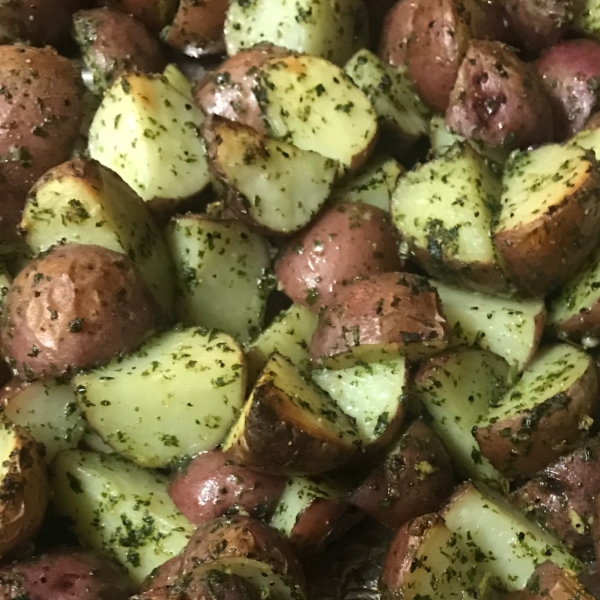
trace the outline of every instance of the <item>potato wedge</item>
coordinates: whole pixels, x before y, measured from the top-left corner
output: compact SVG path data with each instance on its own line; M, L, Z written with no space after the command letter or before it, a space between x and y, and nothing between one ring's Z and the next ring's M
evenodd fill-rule
M391 203L392 217L401 235L418 264L431 275L445 281L485 292L505 292L509 287L500 265L489 233L492 220L491 208L496 205L500 196L500 186L495 174L483 158L469 144L457 144L440 156L401 176L393 193Z
M390 528L396 530L409 521L419 516L438 510L444 501L451 495L455 482L454 472L451 459L440 439L423 421L417 420L410 424L387 451L385 457L369 474L351 495L351 502L373 518Z
M440 437L455 462L456 469L464 476L483 481L499 489L508 490L508 482L481 452L472 432L473 428L488 414L490 404L494 404L504 391L509 369L507 363L501 358L487 351L478 349L457 349L433 358L420 369L415 378L415 395L432 419L431 426Z
M92 158L119 174L133 190L157 212L173 213L181 202L202 191L210 183L204 145L198 133L204 118L199 108L195 107L193 100L171 85L164 76L129 73L118 78L105 95L94 117L89 134L89 153Z
M59 514L72 519L72 529L81 543L115 560L126 569L134 582L138 584L156 568L182 551L194 530L193 526L177 509L168 495L166 478L158 473L145 470L113 454L101 454L79 450L65 450L57 455L52 466L51 488L53 492L53 506ZM102 527L98 527L98 518L102 523Z
M535 296L544 294L566 282L594 249L597 244L597 231L600 226L599 166L593 156L577 146L552 144L535 149L513 154L507 164L503 176L503 189L499 213L492 229L494 243L505 264L507 270L522 292Z
M95 161L76 159L52 168L34 185L27 198L21 228L29 246L36 254L48 250L51 246L64 243L93 244L129 256L166 314L170 314L173 306L174 286L171 260L161 234L148 207L139 197L117 174Z
M408 273L384 273L354 283L340 289L336 295L334 302L321 313L319 323L311 341L310 354L313 364L323 364L329 368L343 368L362 362L374 362L399 355L405 355L410 359L419 359L443 349L448 345L450 328L442 312L437 293L425 278Z
M600 460L600 438L594 438L541 471L521 487L513 492L510 497L511 502L544 528L552 533L568 548L578 553L591 548L593 542L592 537L591 526L596 520L597 498L600 493L600 480L598 476Z
M232 0L229 7L225 24L225 39L227 51L230 56L261 43L266 42L306 54L322 57L341 66L358 48L368 45L368 16L365 4L360 0L336 0L336 2L321 2L313 0L302 0L292 3L281 3L275 6L267 0L256 0L250 3L240 0Z
M546 309L543 301L535 299L510 299L490 296L479 293L450 286L437 281L431 281L440 296L442 307L452 331L453 342L471 345L476 345L493 352L504 359L520 373L534 356L541 339L546 319Z
M503 474L512 479L524 479L530 477L563 454L571 444L576 443L592 422L597 403L598 389L598 379L593 359L584 352L566 344L546 347L539 352L524 372L520 380L501 397L496 399L489 411L479 422L475 434L482 454Z
M303 150L288 143L272 140L244 125L214 115L205 123L204 132L211 171L223 189L227 205L235 215L257 230L274 235L289 235L305 227L323 206L330 193L339 168L336 162L312 151Z
M576 573L582 570L582 564L573 556L551 535L530 521L499 494L484 486L477 486L472 483L465 483L456 493L448 505L442 512L442 516L448 529L465 543L478 547L481 565L486 570L508 591L515 591L523 589L537 566L550 559L559 567L569 569Z
M360 445L358 434L354 420L343 412L336 403L314 384L303 377L287 359L275 352L265 367L243 409L240 417L223 443L222 449L243 465L276 475L315 475L333 470L350 460Z
M115 359L103 368L77 375L73 380L79 403L89 423L113 449L144 467L163 467L178 459L212 449L222 441L235 419L243 403L245 390L245 365L242 350L229 335L221 333L190 328L170 331L151 338L133 354ZM137 391L132 402L132 389Z
M310 150L337 161L346 169L356 169L365 162L375 143L377 131L377 117L368 98L356 87L342 70L324 59L305 55L271 59L260 68L254 90L266 125L267 134L290 143L304 150Z

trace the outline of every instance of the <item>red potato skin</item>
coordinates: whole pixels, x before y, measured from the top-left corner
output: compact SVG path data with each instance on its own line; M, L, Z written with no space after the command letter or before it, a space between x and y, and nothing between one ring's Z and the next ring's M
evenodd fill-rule
M178 473L170 483L169 494L180 511L193 523L197 525L240 509L255 517L263 517L268 515L279 498L285 485L285 478L252 471L238 464L219 449L198 455L190 464L185 471Z
M400 271L402 265L398 253L398 239L387 214L382 210L365 204L348 202L336 205L323 214L311 227L289 243L278 262L275 269L280 289L295 303L302 305L316 312L333 301L336 289L360 278L380 272Z
M545 599L560 600L594 600L594 596L587 591L573 573L568 573L549 560L537 566L523 590L509 593L506 597L509 600L541 600Z
M361 484L352 495L351 502L370 516L391 529L398 529L412 519L439 509L443 501L449 497L454 486L455 480L451 459L438 436L426 425L418 419L412 423L382 461ZM427 472L420 470L430 465L431 470Z
M379 40L378 53L379 57L387 63L396 66L401 66L406 64L407 56L407 45L412 32L414 15L420 0L399 0L387 13L384 20L382 33Z
M169 0L107 0L106 4L110 7L125 13L131 15L148 28L152 33L157 33L171 20L172 15L166 14L162 7Z
M288 50L267 44L260 44L249 50L240 52L229 58L194 86L193 94L196 104L208 115L218 115L230 120L244 124L266 135L266 130L262 118L262 112L253 90L256 81L256 77L261 67L273 58L286 56L290 54Z
M453 131L464 137L481 141L490 146L511 149L522 148L551 141L553 134L551 107L541 80L533 68L523 62L506 46L498 42L482 41L477 40L470 43L459 70L446 113L446 125Z
M15 600L26 597L30 600L104 600L108 598L112 600L127 600L133 591L133 586L123 570L87 551L74 548L60 548L28 560L7 565L0 570L0 597L4 600Z
M555 128L555 137L557 141L566 140L584 128L586 123L598 106L598 82L600 78L600 44L591 40L583 39L576 39L563 42L547 49L534 64L541 77L551 104Z

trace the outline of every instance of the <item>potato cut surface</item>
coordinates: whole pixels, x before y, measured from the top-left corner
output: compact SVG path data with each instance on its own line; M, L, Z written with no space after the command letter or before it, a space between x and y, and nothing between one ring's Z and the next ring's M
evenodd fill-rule
M255 91L269 135L284 140L304 150L310 150L340 162L343 167L355 168L364 162L377 134L377 118L369 100L352 82L342 70L326 60L312 56L291 56L271 60L262 67L257 77Z
M186 326L201 326L210 329L221 329L241 342L248 341L261 327L268 289L267 277L270 261L269 245L267 241L238 222L220 222L194 215L175 217L169 224L166 231L166 239L174 261L177 284L176 316Z
M243 402L245 387L245 364L242 351L233 339L226 334L191 328L171 331L152 338L145 343L133 354L115 359L104 367L76 376L73 381L79 402L90 424L113 449L144 467L162 467L181 457L212 449L221 442L238 414Z
M167 493L167 479L160 474L143 469L117 456L77 450L66 450L58 454L53 464L51 485L54 495L54 506L58 513L71 519L73 523L72 528L81 543L104 555L114 559L125 567L133 581L138 584L156 568L182 551L195 528L177 509Z
M381 361L358 365L337 370L322 369L313 371L312 379L333 398L343 411L355 419L358 432L363 444L367 445L378 439L387 428L390 423L402 417L404 400L407 389L407 370L405 357L400 356Z
M146 201L157 199L170 200L184 199L200 192L210 183L204 145L198 131L203 121L203 114L194 104L191 97L183 94L169 83L165 76L128 73L119 78L106 93L100 106L94 117L89 134L89 155L117 173Z

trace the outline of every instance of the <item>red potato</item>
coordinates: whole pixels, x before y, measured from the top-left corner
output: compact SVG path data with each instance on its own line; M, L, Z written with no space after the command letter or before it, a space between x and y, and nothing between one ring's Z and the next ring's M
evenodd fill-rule
M399 0L388 12L385 17L382 34L379 40L378 51L379 57L386 62L394 66L406 65L407 46L409 38L412 34L414 15L420 0Z
M279 498L286 482L285 478L252 471L240 465L218 449L196 456L183 472L176 474L169 487L169 494L180 511L195 525L241 509L253 516L260 518L268 515Z
M107 5L117 10L131 15L144 25L151 31L157 33L171 21L177 9L177 0L107 0Z
M332 302L337 289L361 278L381 272L399 271L402 265L398 254L396 233L389 221L389 217L383 210L360 203L341 203L327 210L315 223L287 245L276 265L276 273L280 289L297 304L303 305L317 312Z
M288 50L267 44L260 44L249 50L240 52L229 58L194 86L194 98L198 106L208 115L214 114L249 126L262 133L267 133L262 118L262 112L254 92L254 88L260 68L272 58L285 56L291 54Z
M16 600L24 598L31 600L109 600L127 600L133 592L133 586L124 571L115 565L81 548L68 547L57 549L25 561L13 563L0 569L0 597L4 600Z
M598 82L600 78L600 44L594 41L585 39L576 39L563 42L547 49L535 63L538 72L541 76L551 103L555 130L555 138L559 141L566 140L582 129L598 106Z
M147 592L153 590L158 590L172 586L176 583L181 571L182 561L183 560L181 554L173 557L152 571L152 572L142 583L140 587L140 592Z
M446 125L454 132L464 137L481 141L489 146L515 149L552 141L552 111L541 80L533 68L523 62L506 46L498 42L471 41L459 70L446 113Z

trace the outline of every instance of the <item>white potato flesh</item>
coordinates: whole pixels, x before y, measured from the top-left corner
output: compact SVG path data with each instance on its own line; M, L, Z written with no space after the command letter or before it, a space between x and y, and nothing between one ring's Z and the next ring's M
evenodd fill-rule
M113 454L103 454L79 450L66 450L58 454L53 464L51 483L54 507L60 515L67 517L73 522L72 529L82 545L89 547L100 554L113 558L126 569L134 582L138 584L156 568L182 551L195 527L180 513L168 494L168 481L163 475L143 469Z
M363 162L374 142L377 132L377 118L370 102L363 92L355 86L342 69L323 59L313 56L290 56L268 61L257 75L255 91L269 134L277 139L284 140L302 149L316 152L339 162L345 168L355 167Z
M368 27L365 7L362 0L284 0L274 3L269 0L232 0L228 9L225 26L225 39L227 51L230 56L257 44L266 42L298 52L322 57L341 65L359 48L368 43Z
M238 415L244 400L245 386L245 363L242 350L231 337L223 333L191 328L166 332L150 339L131 355L115 359L106 366L76 376L73 381L79 402L89 423L115 451L145 467L163 467L182 457L210 450L221 443Z
M85 428L85 423L75 395L70 385L49 380L44 381L35 381L22 386L7 402L3 409L4 415L13 422L29 431L36 441L44 445L45 451L45 461L50 462L59 451L77 447L84 434Z
M432 285L436 288L440 297L444 313L452 329L453 341L482 347L504 358L510 366L514 366L520 373L536 352L542 334L546 311L543 299L509 299L491 296L476 292L446 285L438 281L431 281Z
M595 128L593 129L585 130L585 129L576 134L568 143L576 145L580 147L594 152L597 159L600 155L600 128ZM598 13L599 19L598 23L600 31L600 1L598 4Z
M453 459L459 471L465 476L482 481L502 490L509 490L507 481L480 452L478 444L472 432L487 416L490 405L496 402L505 385L509 370L507 363L502 359L487 351L476 349L464 349L455 351L441 358L435 358L419 373L415 386L415 394L432 418L431 426L440 437Z
M488 571L509 591L516 591L524 588L537 565L551 559L559 567L577 572L581 570L581 563L563 548L558 540L531 521L517 509L513 507L502 497L491 490L469 484L450 504L442 513L447 527L455 534L463 544L475 544L481 551L481 567Z
M408 375L405 357L397 357L377 362L353 366L337 370L324 369L312 371L312 380L330 395L344 412L355 419L358 432L363 444L366 445L375 442L399 413L404 402L407 389Z
M174 201L187 198L201 192L210 181L204 144L199 132L203 119L203 113L196 107L191 99L172 86L165 76L128 73L120 77L106 93L91 125L89 136L89 155L117 173L146 201L158 199Z
M261 328L268 290L267 276L271 260L269 243L240 222L221 222L199 216L176 216L168 225L165 235L175 266L177 285L176 316L185 326L200 326L224 331L241 342L246 342Z

